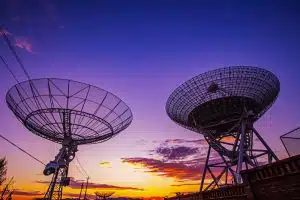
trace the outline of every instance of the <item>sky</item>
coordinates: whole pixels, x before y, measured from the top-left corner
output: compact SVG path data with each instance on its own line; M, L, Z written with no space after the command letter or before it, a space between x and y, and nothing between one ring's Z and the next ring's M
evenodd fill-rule
M90 177L91 187L87 193L92 194L96 191L116 191L113 197L142 197L149 198L172 196L176 192L194 192L199 190L203 160L198 163L192 163L193 159L200 159L206 156L207 147L201 135L184 129L173 122L168 117L165 110L166 101L172 91L185 81L201 73L218 68L233 65L252 65L261 67L271 71L280 79L281 87L278 99L272 107L255 125L258 130L278 156L282 158L287 156L278 137L300 125L299 68L300 58L300 4L297 0L285 1L220 1L168 0L160 1L116 0L66 1L42 0L1 0L0 5L0 20L29 73L32 78L50 77L70 79L91 84L107 90L121 98L131 108L133 115L132 124L117 136L105 143L80 146L77 158ZM59 145L38 137L25 129L8 108L5 99L6 92L16 83L5 67L0 67L0 133L5 136L44 162L50 162L59 150ZM42 176L43 166L3 140L0 140L0 156L6 156L8 161L8 177L15 177L16 196L22 199L43 195L51 178ZM71 187L65 189L66 194L73 196L79 193L78 185L86 178L77 168L78 163L75 159L70 165L70 176L73 177ZM0 53L20 80L27 80L4 41L0 41ZM171 148L176 154L166 154Z

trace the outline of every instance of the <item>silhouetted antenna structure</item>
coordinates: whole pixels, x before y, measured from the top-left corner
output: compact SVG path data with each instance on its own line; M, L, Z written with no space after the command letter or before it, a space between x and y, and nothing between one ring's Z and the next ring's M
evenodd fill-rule
M36 79L31 79L26 69L6 34L2 33L3 37L26 76L28 80L20 83L16 76L1 56L1 60L9 71L18 84L11 88L7 94L6 99L8 106L19 120L21 121L26 128L35 134L46 139L63 145L54 160L47 164L43 174L48 175L53 174L53 178L45 195L44 199L62 199L62 187L69 185L70 179L68 173L69 164L74 158L77 151L77 146L79 145L103 142L110 139L129 126L132 120L132 113L128 106L120 99L114 95L100 88L86 84L70 80L50 78ZM87 174L83 167L81 166L82 170ZM5 30L0 26L0 31ZM23 151L36 160L33 156Z
M79 200L81 200L82 191L83 189L84 183L82 183L81 186L79 197Z
M279 160L257 131L253 126L254 122L258 120L271 106L278 96L280 88L280 83L276 76L267 70L256 67L246 66L233 66L225 68L213 70L199 75L187 81L176 89L169 97L166 106L166 110L169 117L179 125L203 135L209 145L205 166L201 182L200 191L222 186L226 185L242 183L240 172L241 170L258 166L265 162L271 163L274 160ZM255 147L254 136L260 141L263 147L259 149ZM213 148L219 156L219 159L211 158Z
M87 190L89 182L89 177L87 177L86 182L85 191L84 196L84 200L86 200L87 192Z
M84 199L86 199L86 197L88 186L88 181L90 177L88 175L84 169L81 165L77 157L76 157L78 165L75 164L75 165L77 169L82 175L84 177L86 177L86 181L84 195ZM84 186L84 182L83 184L82 182L79 196L79 200L81 199L82 191ZM84 170L85 174L83 172Z
M293 156L298 155L300 154L300 127L298 127L281 136L280 137L281 140L283 144L285 149L289 156Z
M109 197L113 195L115 192L95 192L96 198L98 200L105 200Z
M175 195L176 193L176 197L180 197L184 195L182 192L176 192Z
M9 90L7 94L6 99L8 106L19 120L21 121L26 128L35 134L46 139L63 145L54 160L47 164L43 174L48 175L54 174L52 180L44 199L61 199L63 186L69 185L70 179L67 175L70 162L74 159L77 151L77 146L87 144L103 142L110 139L129 126L132 120L132 114L130 108L120 99L111 93L100 88L86 84L70 80L50 78L45 78L41 79L34 79L22 82L16 85ZM86 172L81 165L82 169Z

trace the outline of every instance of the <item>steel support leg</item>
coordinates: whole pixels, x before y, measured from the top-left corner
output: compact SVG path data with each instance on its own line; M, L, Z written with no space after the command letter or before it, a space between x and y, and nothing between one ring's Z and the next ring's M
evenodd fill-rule
M277 156L275 154L267 144L256 130L254 127L252 128L255 134L260 141L265 147L267 150L269 155L273 155L271 156L277 161L279 160Z
M244 154L244 143L245 135L246 123L244 119L241 124L241 130L240 128L241 132L240 137L241 137L239 145L239 149L238 160L236 171L237 179L237 183L242 183L242 178L241 180L240 172L242 169L243 160Z
M67 167L61 167L63 168L58 168L53 176L52 180L45 195L44 196L44 200L60 200L62 199L62 195L63 187L62 179L67 177Z
M208 166L209 157L210 157L211 146L209 146L207 154L207 156L204 170L203 171L201 183L200 187L200 191L202 191L204 184L204 182Z

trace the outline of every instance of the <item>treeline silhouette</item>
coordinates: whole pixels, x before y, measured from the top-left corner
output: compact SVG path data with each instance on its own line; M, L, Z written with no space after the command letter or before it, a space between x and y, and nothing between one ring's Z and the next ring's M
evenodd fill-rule
M14 182L14 178L12 177L5 185L4 183L6 182L7 178L7 161L5 157L1 158L0 159L0 200L11 200L14 190L13 186Z

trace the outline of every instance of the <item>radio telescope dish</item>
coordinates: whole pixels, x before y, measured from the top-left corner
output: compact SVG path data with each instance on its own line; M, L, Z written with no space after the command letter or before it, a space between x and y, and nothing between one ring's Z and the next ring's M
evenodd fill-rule
M53 177L44 199L61 199L63 186L68 186L71 178L67 177L69 164L74 158L77 151L77 146L79 145L103 142L113 137L129 126L132 120L132 114L130 109L121 99L109 92L100 88L87 84L65 79L47 78L41 79L34 79L22 82L14 86L7 92L6 99L8 106L19 120L23 123L25 127L33 133L48 140L62 144L62 147L54 160L47 164L44 171L44 175L48 175L53 174Z
M209 147L205 168L203 174L200 190L202 191L203 186L207 185L206 190L210 188L219 187L223 184L227 184L231 174L233 178L232 183L241 183L240 171L242 170L243 166L252 167L258 166L261 161L257 161L262 155L268 155L268 162L278 159L259 134L253 127L253 123L259 119L271 106L277 98L280 88L280 82L274 74L264 69L248 66L233 66L214 70L201 74L187 81L177 88L169 97L166 104L166 111L169 117L178 124L186 128L202 134L208 143ZM211 148L218 152L221 158L219 163L210 163L210 154ZM254 148L254 135L261 142L265 149L258 149ZM218 167L222 170L217 177L211 172ZM209 183L204 183L207 170L211 175L207 180L214 180Z
M6 99L9 107L26 128L35 134L51 141L59 143L63 143L64 138L68 136L78 145L102 142L114 136L126 128L132 122L132 114L130 109L121 99L109 92L97 87L87 84L69 80L50 78L36 79L23 82L14 86L8 91Z

